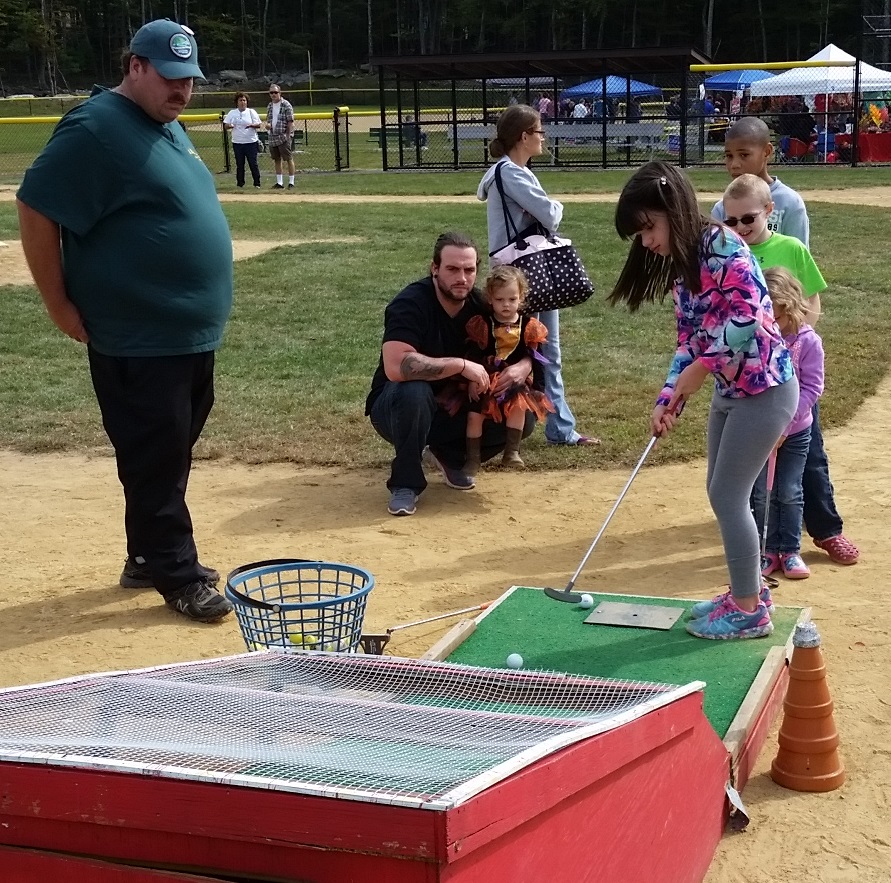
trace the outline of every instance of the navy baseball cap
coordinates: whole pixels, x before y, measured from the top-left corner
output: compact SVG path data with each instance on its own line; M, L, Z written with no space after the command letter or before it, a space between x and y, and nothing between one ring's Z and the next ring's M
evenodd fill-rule
M150 22L141 27L132 38L129 49L134 54L148 59L162 77L166 79L179 79L189 77L205 79L203 74L197 63L198 50L193 31L187 27L167 19L162 19Z

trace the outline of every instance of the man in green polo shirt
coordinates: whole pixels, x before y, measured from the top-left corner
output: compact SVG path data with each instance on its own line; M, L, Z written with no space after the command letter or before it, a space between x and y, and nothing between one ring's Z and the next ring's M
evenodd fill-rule
M138 29L122 59L123 82L114 89L95 88L89 100L68 113L28 172L17 195L22 243L28 263L51 319L63 333L87 346L92 381L124 491L127 558L120 584L131 588L155 587L170 608L194 620L211 623L227 615L233 607L214 587L220 573L199 563L185 496L193 449L212 407L214 360L231 307L233 289L231 236L210 174L176 119L191 99L193 79L201 76L194 35L188 28L166 19L153 21Z

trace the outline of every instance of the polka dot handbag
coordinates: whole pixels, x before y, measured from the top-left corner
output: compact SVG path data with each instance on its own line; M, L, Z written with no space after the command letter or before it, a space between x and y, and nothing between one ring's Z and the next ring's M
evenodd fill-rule
M537 223L518 233L506 208L499 167L496 167L495 179L502 201L506 230L514 233L507 245L489 254L492 266L510 264L523 271L528 281L529 287L524 311L528 313L556 310L577 305L589 299L594 291L594 286L589 278L579 255L570 240L561 238L549 232Z

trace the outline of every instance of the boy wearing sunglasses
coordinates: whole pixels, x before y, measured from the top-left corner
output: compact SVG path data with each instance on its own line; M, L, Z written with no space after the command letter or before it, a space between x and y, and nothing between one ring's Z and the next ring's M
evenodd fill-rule
M735 177L726 190L720 204L724 223L736 231L747 244L763 270L773 267L783 267L800 282L806 301L805 323L813 328L820 314L820 292L826 288L826 284L808 249L798 238L771 231L769 218L775 217L775 204L772 198L773 188L758 175L744 174ZM814 404L810 443L803 478L804 500L804 523L816 546L826 552L835 564L854 565L859 560L859 549L843 534L843 520L836 506L819 419L819 405Z
M820 314L820 292L826 288L826 283L806 246L798 238L771 231L769 221L774 211L770 187L759 177L752 174L743 174L733 180L724 192L722 203L725 224L733 229L747 244L763 270L772 267L784 267L799 281L805 294L807 307L806 324L814 326Z
M809 249L809 220L804 202L797 192L769 174L768 164L774 152L770 130L763 120L756 117L742 117L733 123L725 133L725 165L731 177L736 180L745 175L754 175L769 187L768 198L772 205L766 225L769 232L795 238ZM856 564L860 551L843 534L843 520L836 506L819 419L819 404L814 407L811 440L804 476L805 503L804 508L805 526L817 547L823 549L835 563L846 565ZM819 293L812 293L808 299L807 323L812 326L820 312ZM723 198L713 208L712 215L716 220L725 221L726 215ZM786 266L780 259L762 266Z

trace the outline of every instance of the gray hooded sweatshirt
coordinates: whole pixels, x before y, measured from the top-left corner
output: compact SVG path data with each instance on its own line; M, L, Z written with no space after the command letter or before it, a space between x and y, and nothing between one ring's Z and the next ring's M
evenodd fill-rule
M518 233L538 220L550 232L556 232L562 219L563 206L560 202L550 199L531 170L518 166L505 156L486 171L478 187L477 196L479 200L487 202L488 244L490 254L506 246L513 233L506 228L502 206L495 180L495 168L500 166L508 213Z

